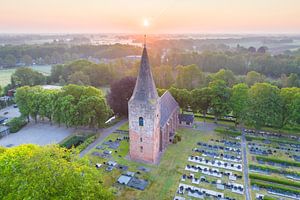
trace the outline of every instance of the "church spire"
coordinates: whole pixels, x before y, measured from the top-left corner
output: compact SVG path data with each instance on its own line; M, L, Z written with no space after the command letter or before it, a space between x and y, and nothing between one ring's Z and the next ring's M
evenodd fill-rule
M139 72L136 83L132 98L137 100L146 101L152 99L158 99L158 94L156 88L151 71L149 61L146 45L146 34L144 37L144 46L142 54L140 67Z

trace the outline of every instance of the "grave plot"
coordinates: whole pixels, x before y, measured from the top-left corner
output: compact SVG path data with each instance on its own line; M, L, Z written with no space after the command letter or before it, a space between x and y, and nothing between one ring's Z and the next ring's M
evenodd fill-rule
M147 173L152 170L148 166L144 166L139 163L133 162L127 159L129 148L129 138L127 134L121 133L114 133L109 136L101 143L96 146L88 155L89 160L95 165L101 175L105 179L104 183L108 186L117 188L118 191L121 192L127 188L132 188L136 190L145 190L149 183L147 180Z
M297 159L300 151L300 141L295 140L288 138L281 138L277 135L269 135L264 134L262 138L257 135L255 137L247 137L248 154L249 162L249 176L252 188L252 199L262 199L271 197L279 199L281 198L286 199L300 199L300 163Z
M241 152L241 141L233 138L222 135L213 135L208 140L196 142L187 159L187 163L184 167L184 170L180 178L180 182L177 189L174 199L203 199L207 198L235 200L244 199L244 181L242 173L243 170Z

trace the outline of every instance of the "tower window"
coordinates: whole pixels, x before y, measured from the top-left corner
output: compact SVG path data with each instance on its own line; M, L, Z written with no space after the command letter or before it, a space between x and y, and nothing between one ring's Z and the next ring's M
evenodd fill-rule
M141 136L140 138L140 142L143 142L143 140Z
M143 117L139 117L139 126L144 126L144 121Z
M143 146L140 146L140 152L143 153Z

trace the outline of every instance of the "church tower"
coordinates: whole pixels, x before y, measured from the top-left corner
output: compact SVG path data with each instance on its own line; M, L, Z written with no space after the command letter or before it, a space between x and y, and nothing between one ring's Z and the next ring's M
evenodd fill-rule
M149 62L146 45L144 45L139 72L133 94L128 103L129 121L130 154L130 158L133 160L146 162L149 163L157 163L159 159L160 151L160 101L152 75L150 67Z

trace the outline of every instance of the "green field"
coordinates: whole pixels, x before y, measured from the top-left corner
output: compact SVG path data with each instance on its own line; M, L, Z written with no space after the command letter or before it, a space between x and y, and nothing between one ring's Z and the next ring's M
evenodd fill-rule
M15 68L11 68L9 69L1 69L0 72L0 86L5 86L10 83L11 77L11 76L14 72L17 69ZM44 65L42 66L33 66L29 67L31 68L42 73L46 75L49 75L51 71L51 65Z

